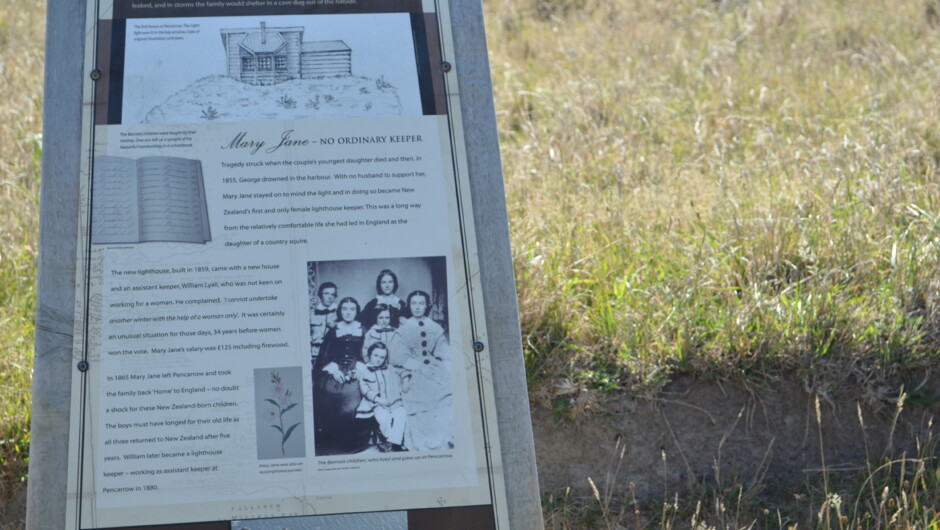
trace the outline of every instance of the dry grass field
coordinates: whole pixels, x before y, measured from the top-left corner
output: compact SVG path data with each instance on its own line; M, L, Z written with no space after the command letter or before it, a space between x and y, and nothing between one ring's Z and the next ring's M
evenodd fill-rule
M669 0L484 0L531 397L566 423L591 418L591 405L624 392L652 395L676 374L758 383L787 374L818 396L848 394L868 404L898 401L898 382L928 372L940 353L940 11L939 0ZM0 494L8 495L26 476L40 170L44 3L33 0L0 0L0 307ZM740 502L745 487L669 493L652 506L609 495L598 469L596 495L581 500L546 491L546 519L550 528L697 527L937 528L940 523L940 475L934 439L924 439L918 454L875 461L864 467L855 482L809 484L768 484L762 503ZM807 488L816 488L818 502L793 509Z
M30 394L35 303L36 254L38 245L38 203L41 151L44 19L45 4L37 1L3 0L0 4L0 82L0 208L0 479L0 496L6 497L26 479L29 438Z
M774 370L796 370L809 378L813 390L828 390L854 375L866 380L900 368L932 363L940 345L938 183L940 136L937 131L940 33L936 1L893 2L889 10L881 2L777 1L567 2L563 0L489 1L485 4L528 363L536 394L543 380L569 377L589 387L609 389L628 383L657 386L676 370L755 375Z
M892 2L695 0L651 1L487 0L485 6L531 396L565 422L582 420L591 405L622 389L654 393L676 373L758 383L784 376L823 396L844 393L872 405L896 399L900 381L930 369L940 352L940 192L938 188L940 56L940 4L934 0ZM917 465L900 470L893 459L838 491L823 483L798 487L823 491L815 505L804 501L799 516L774 507L793 504L791 485L769 493L780 497L751 508L715 493L644 509L642 521L663 526L729 525L852 527L933 527L938 524L937 467L932 445L925 444ZM577 517L569 517L570 503L548 502L549 526L569 528L626 525L628 502L595 494L595 502L575 502ZM878 493L863 498L857 484L879 484ZM742 512L729 524L732 505Z

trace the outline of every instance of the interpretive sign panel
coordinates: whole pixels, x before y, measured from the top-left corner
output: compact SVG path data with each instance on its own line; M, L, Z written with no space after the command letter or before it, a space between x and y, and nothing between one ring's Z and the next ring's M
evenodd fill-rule
M508 521L497 421L459 96L447 51L453 47L448 2L427 0L88 0L86 26L84 103L73 350L81 369L72 379L67 524L76 529L203 523L215 528L305 528L302 518L330 516L334 528L406 528L418 521L447 521L450 528L506 528Z

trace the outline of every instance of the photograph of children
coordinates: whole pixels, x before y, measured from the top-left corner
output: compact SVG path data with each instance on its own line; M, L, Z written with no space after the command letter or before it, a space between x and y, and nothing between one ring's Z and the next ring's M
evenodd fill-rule
M308 262L315 452L317 456L371 452L428 451L453 449L454 432L451 356L449 347L446 266L444 256L366 260Z

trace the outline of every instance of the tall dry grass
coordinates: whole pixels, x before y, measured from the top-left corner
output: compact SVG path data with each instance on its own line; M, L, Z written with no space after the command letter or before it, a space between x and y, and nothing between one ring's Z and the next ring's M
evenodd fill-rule
M936 0L881 1L795 1L485 0L485 6L528 368L536 398L552 400L556 393L637 384L656 388L675 370L759 378L780 371L798 372L812 389L828 391L851 382L874 398L900 369L935 363L940 346L940 194L937 171L939 157L940 19Z
M561 417L576 417L596 401L590 396L628 386L656 390L675 372L754 380L786 373L802 378L811 393L848 392L874 402L895 395L906 374L930 368L940 352L940 195L937 167L940 162L940 5L936 0L876 1L798 1L484 0L531 394ZM549 528L793 528L936 528L940 522L940 470L935 439L927 438L916 455L897 458L872 453L870 466L855 473L824 473L796 483L771 483L738 477L691 492L671 492L659 503L638 504L593 484L594 499L574 499L562 492L545 498ZM598 469L601 485L617 480Z
M38 199L41 151L42 108L45 25L45 3L33 0L3 0L0 4L0 141L0 352L0 493L2 499L26 477L29 436L30 396L34 326L36 261L38 234Z

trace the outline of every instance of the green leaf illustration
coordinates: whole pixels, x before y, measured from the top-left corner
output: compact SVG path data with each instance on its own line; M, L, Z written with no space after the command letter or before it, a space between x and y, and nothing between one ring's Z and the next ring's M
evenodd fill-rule
M286 442L296 427L298 427L303 422L298 422L288 428L286 432L283 437L283 441Z

